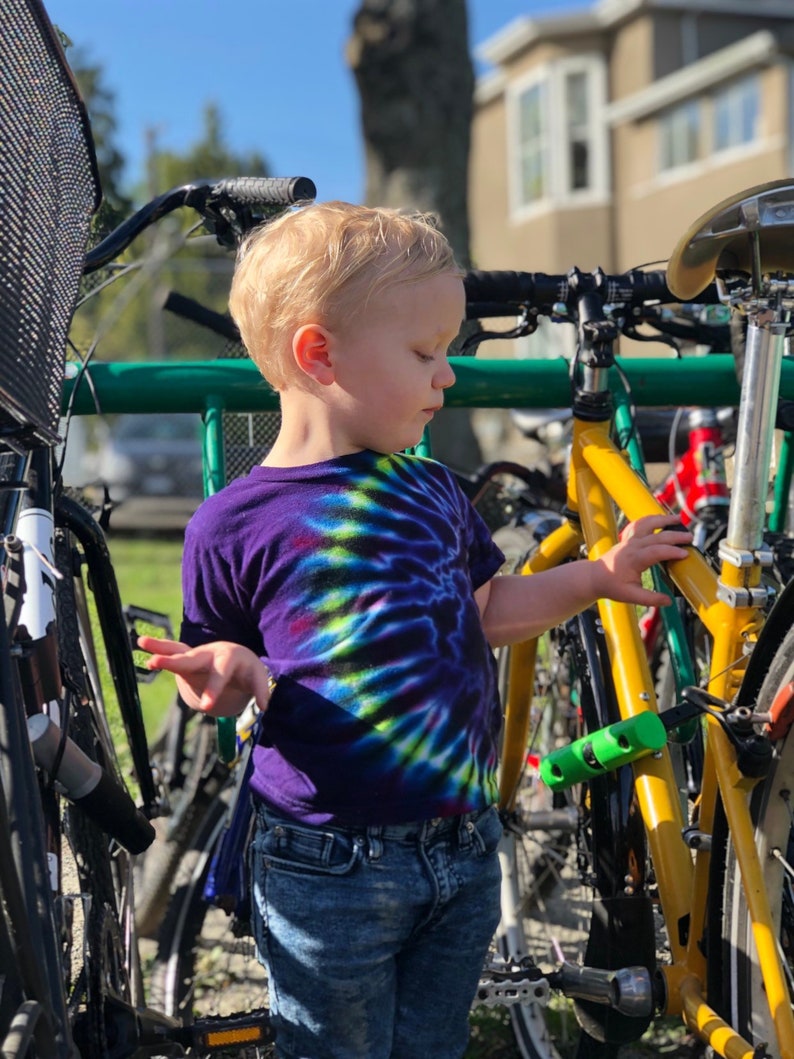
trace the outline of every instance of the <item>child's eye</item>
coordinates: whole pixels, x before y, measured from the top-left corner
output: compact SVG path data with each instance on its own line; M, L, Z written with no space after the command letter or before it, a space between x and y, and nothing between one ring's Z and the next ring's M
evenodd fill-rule
M421 363L429 363L433 361L434 357L431 355L425 354L418 350L414 350L415 356L419 359Z

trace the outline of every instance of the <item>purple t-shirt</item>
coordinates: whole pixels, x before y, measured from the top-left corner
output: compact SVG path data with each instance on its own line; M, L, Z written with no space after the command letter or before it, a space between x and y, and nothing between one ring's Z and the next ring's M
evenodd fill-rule
M372 825L409 822L486 808L496 800L497 743L501 721L493 655L483 633L473 593L496 573L504 558L448 469L430 459L364 452L312 465L292 468L257 467L203 503L187 527L183 565L184 616L181 639L192 645L219 639L240 642L264 659L278 682L263 720L260 742L254 751L253 790L272 807L303 822Z

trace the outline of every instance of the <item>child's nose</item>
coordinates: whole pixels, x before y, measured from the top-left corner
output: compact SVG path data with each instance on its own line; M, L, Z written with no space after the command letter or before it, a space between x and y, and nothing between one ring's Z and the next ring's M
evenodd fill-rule
M440 389L445 389L450 387L454 384L456 377L449 361L445 359L443 363L440 367L433 380L434 387Z

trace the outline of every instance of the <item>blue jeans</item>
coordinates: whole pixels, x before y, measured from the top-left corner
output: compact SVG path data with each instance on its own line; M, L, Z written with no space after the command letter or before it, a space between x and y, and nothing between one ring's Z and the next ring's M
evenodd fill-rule
M415 824L358 829L297 824L259 805L252 851L253 924L259 952L270 976L270 1002L277 1033L277 1054L284 1059L457 1059L464 1054L468 1037L468 1014L491 938L499 919L500 871L496 852L502 829L496 809Z

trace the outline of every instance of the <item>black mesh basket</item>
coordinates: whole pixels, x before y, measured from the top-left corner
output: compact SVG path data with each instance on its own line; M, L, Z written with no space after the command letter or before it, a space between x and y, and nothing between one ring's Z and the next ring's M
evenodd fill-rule
M75 303L91 216L98 202L99 188L93 144L85 110L55 33L39 0L0 0L0 50L3 72L0 96L0 440L52 443L56 438L64 371L66 339Z

